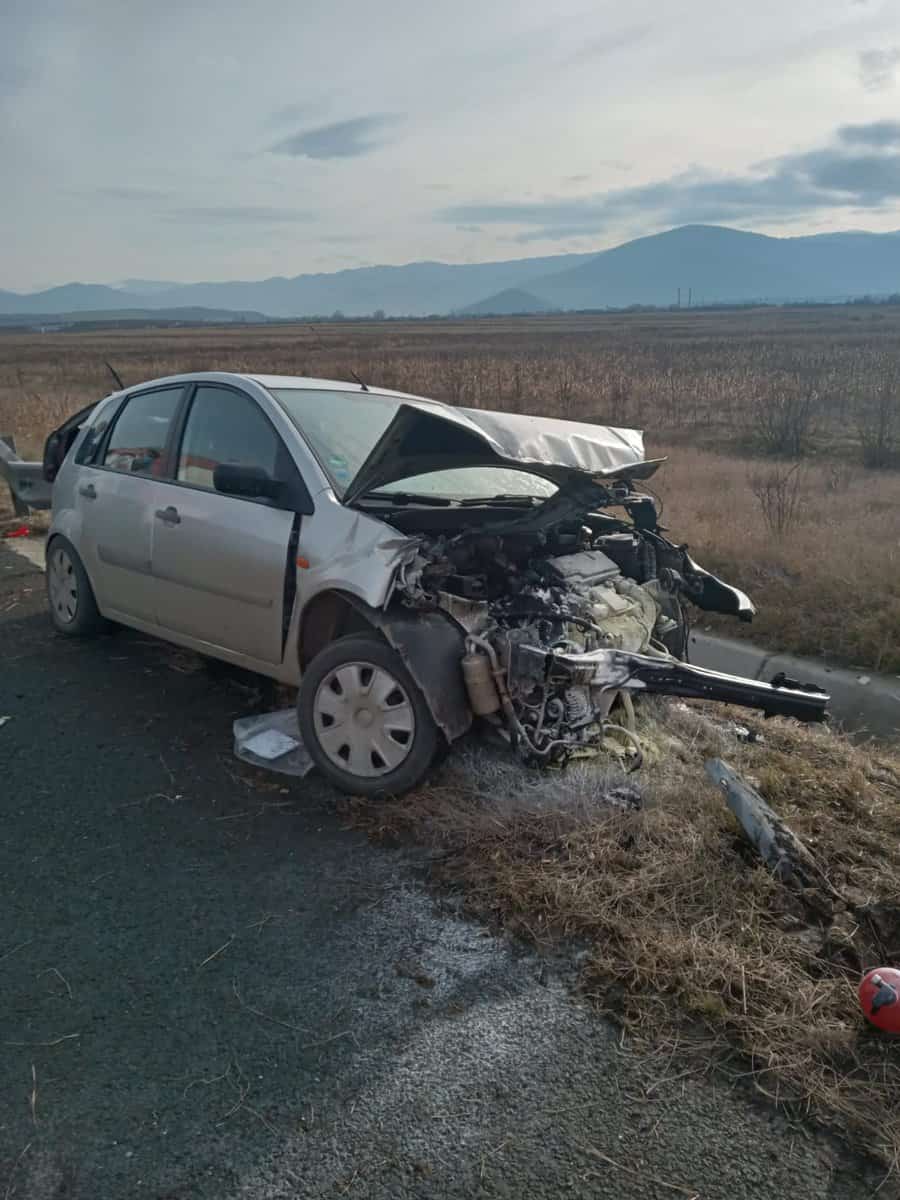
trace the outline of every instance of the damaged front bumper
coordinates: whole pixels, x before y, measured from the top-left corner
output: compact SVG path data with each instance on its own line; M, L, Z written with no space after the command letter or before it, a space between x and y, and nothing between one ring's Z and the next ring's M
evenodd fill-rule
M830 696L819 688L779 675L768 683L698 667L667 656L642 654L613 649L599 649L582 653L551 651L526 643L517 643L511 647L509 679L529 683L572 685L597 689L604 694L631 691L724 702L762 711L767 717L777 715L791 717L804 722L824 721Z

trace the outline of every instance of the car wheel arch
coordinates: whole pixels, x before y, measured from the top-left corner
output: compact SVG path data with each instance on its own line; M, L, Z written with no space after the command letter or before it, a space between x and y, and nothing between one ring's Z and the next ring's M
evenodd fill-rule
M461 660L465 652L465 636L460 627L442 612L409 610L397 606L386 610L374 609L354 595L331 588L314 597L303 611L298 642L301 674L314 656L337 638L360 632L377 632L398 653L421 691L436 724L448 744L469 730L473 718L462 677Z
M82 554L80 553L77 541L70 537L66 530L52 530L47 540L44 552L45 564L48 563L55 543L61 542L77 555L82 568L95 594L96 590L94 580Z
M328 589L319 593L305 605L302 613L298 641L298 656L301 673L316 655L337 638L353 633L364 632L382 632L377 618L378 614L363 602L347 593L337 589Z

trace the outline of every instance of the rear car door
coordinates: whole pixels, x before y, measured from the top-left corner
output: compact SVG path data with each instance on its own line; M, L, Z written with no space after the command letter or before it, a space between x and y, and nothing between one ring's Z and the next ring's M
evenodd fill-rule
M93 430L75 458L79 463L75 499L81 526L79 548L102 612L114 618L154 621L156 605L151 570L154 512L161 505L158 477L166 468L169 441L175 427L175 419L184 391L183 384L131 393L117 411L110 429Z
M254 397L230 385L198 383L181 422L172 478L160 486L166 494L155 517L152 566L157 600L157 622L162 628L264 663L280 664L294 595L296 568L294 561L301 514L313 512L309 496L283 440ZM247 468L261 479L281 484L278 498L225 493L216 488L216 467Z

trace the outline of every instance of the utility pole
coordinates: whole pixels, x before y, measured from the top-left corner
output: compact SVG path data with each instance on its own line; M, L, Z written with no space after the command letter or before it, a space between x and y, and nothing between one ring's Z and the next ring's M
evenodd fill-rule
M677 306L680 310L681 306L681 287L678 287L677 292Z
M691 308L692 304L692 287L689 287L688 292L688 308Z

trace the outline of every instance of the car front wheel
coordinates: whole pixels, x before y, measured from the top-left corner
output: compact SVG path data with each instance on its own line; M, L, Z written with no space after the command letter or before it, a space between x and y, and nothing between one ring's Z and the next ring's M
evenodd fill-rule
M432 763L440 739L426 701L398 654L376 635L354 634L336 640L315 656L303 676L298 697L299 727L309 752L322 773L341 790L350 794L372 797L401 794L419 783Z

